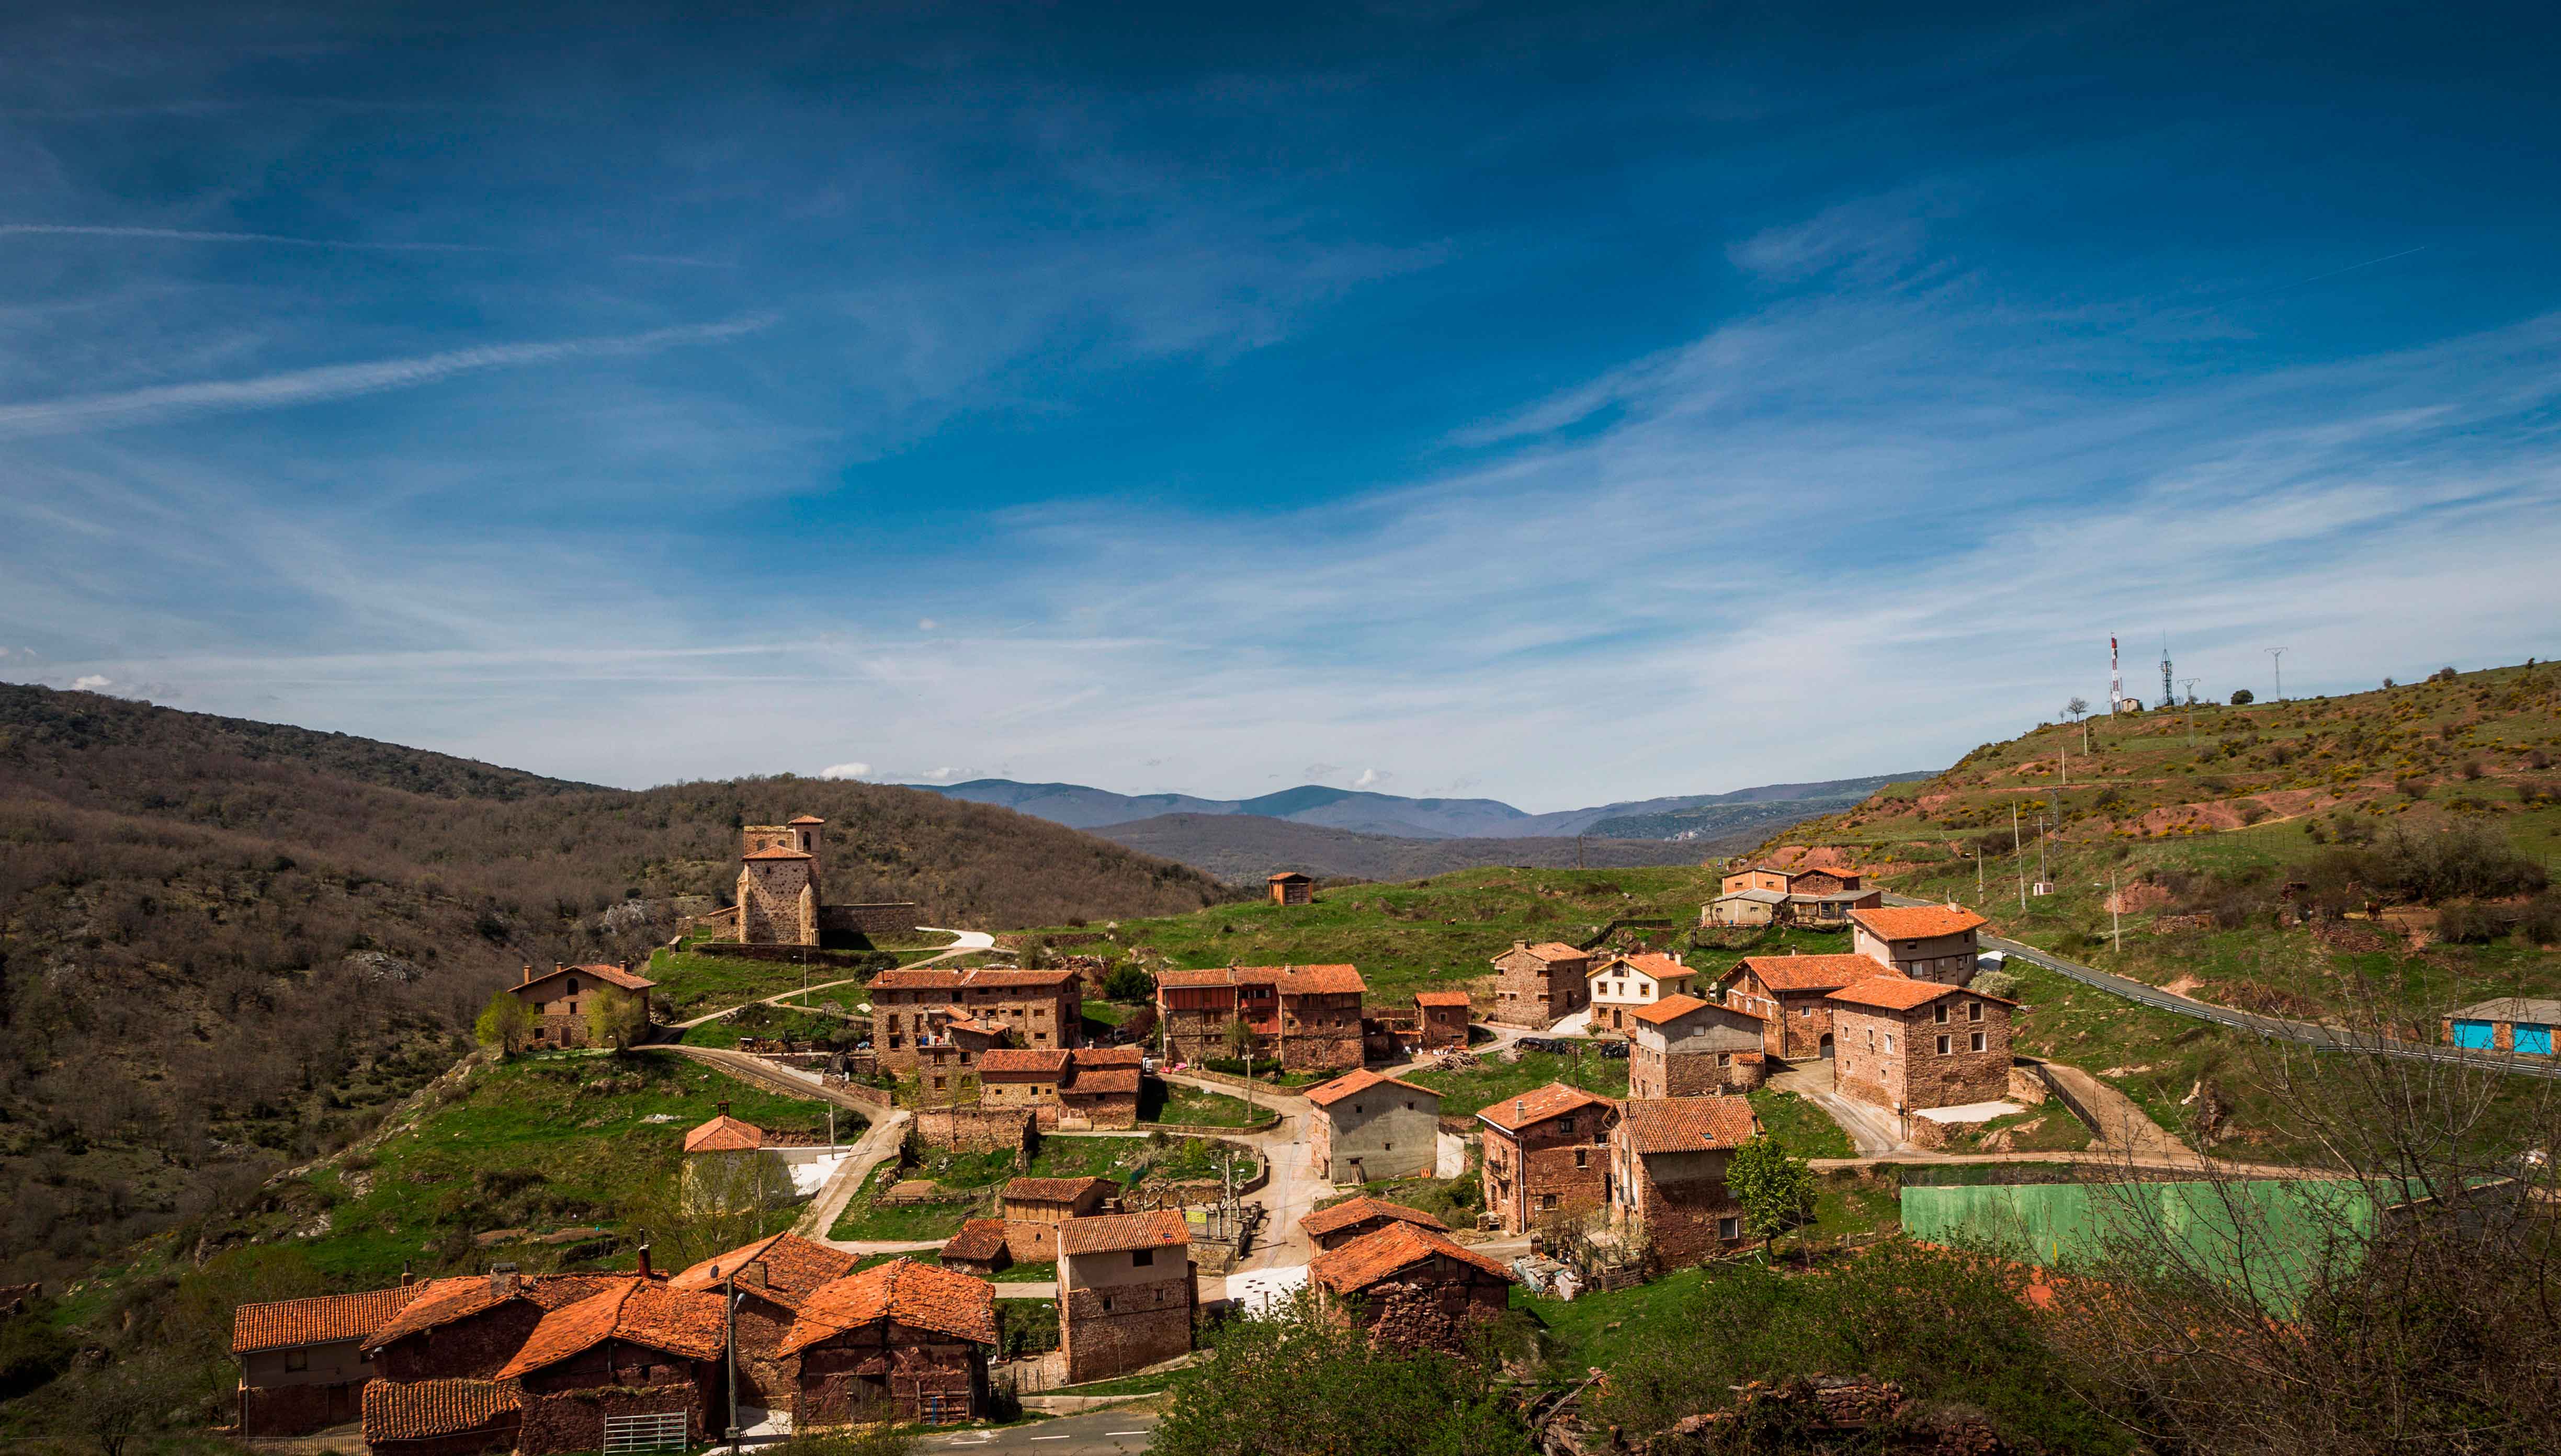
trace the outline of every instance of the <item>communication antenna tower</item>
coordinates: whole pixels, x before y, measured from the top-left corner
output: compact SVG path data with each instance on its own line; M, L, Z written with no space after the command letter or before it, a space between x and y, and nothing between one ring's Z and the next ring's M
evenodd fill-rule
M2176 703L2172 685L2172 664L2164 638L2163 653L2160 665L2163 693L2161 706L2164 710L2174 708Z
M2125 700L2120 669L2118 639L2112 634L2111 641L2111 675L2110 706L2112 715L2122 712Z
M2288 648L2279 647L2262 649L2270 655L2275 666L2276 684L2276 696L2279 701L2285 701L2282 686L2282 657Z

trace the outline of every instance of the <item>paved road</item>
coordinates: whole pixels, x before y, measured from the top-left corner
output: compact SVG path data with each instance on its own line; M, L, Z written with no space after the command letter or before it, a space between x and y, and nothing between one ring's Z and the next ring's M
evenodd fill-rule
M2140 982L2080 964L2007 938L1983 935L1982 946L2001 951L2129 1001L2258 1035L2264 1039L2284 1041L2323 1051L2353 1051L2407 1059L2457 1064L2550 1079L2561 1079L2561 1060L2511 1056L2379 1037L2318 1023L2260 1015L2192 1000ZM1885 901L1900 905L1928 905L1940 902L1887 893Z
M1105 1456L1145 1451L1160 1417L1152 1412L1120 1407L997 1429L959 1431L925 1438L920 1444L927 1452L987 1452L994 1456Z

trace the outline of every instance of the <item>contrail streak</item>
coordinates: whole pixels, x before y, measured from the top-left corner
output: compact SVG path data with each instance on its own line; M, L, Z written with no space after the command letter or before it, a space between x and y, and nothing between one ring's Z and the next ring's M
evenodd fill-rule
M271 234L181 230L140 227L37 224L0 224L0 236L67 236L209 243L252 243L336 250L470 252L498 252L511 250L487 245L431 243L382 243L310 239Z

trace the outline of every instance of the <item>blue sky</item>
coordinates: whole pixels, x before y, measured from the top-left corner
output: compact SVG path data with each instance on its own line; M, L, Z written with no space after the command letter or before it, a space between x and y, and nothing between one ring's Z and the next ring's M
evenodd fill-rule
M2561 117L2552 23L2521 10L2174 7L1542 7L1420 3L1351 7L829 7L711 21L697 7L13 6L0 37L0 676L362 733L608 783L828 768L899 780L995 775L1239 797L1304 781L1501 797L1531 809L1941 763L2105 690L2108 635L2154 695L2161 638L2205 694L2269 688L2268 646L2301 692L2552 654L2561 590Z

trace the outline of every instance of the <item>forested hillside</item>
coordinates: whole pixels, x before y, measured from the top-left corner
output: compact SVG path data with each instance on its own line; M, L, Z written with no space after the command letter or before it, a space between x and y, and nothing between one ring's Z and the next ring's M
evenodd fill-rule
M640 956L672 926L676 895L722 895L736 873L737 826L813 812L830 820L826 890L831 900L917 900L933 922L998 929L1077 917L1170 913L1214 903L1228 892L1208 876L1022 815L895 787L787 778L682 784L638 792L595 788L375 741L197 715L86 694L0 685L0 1281L65 1275L106 1250L234 1200L280 1166L343 1142L454 1058L470 1012L524 963Z

